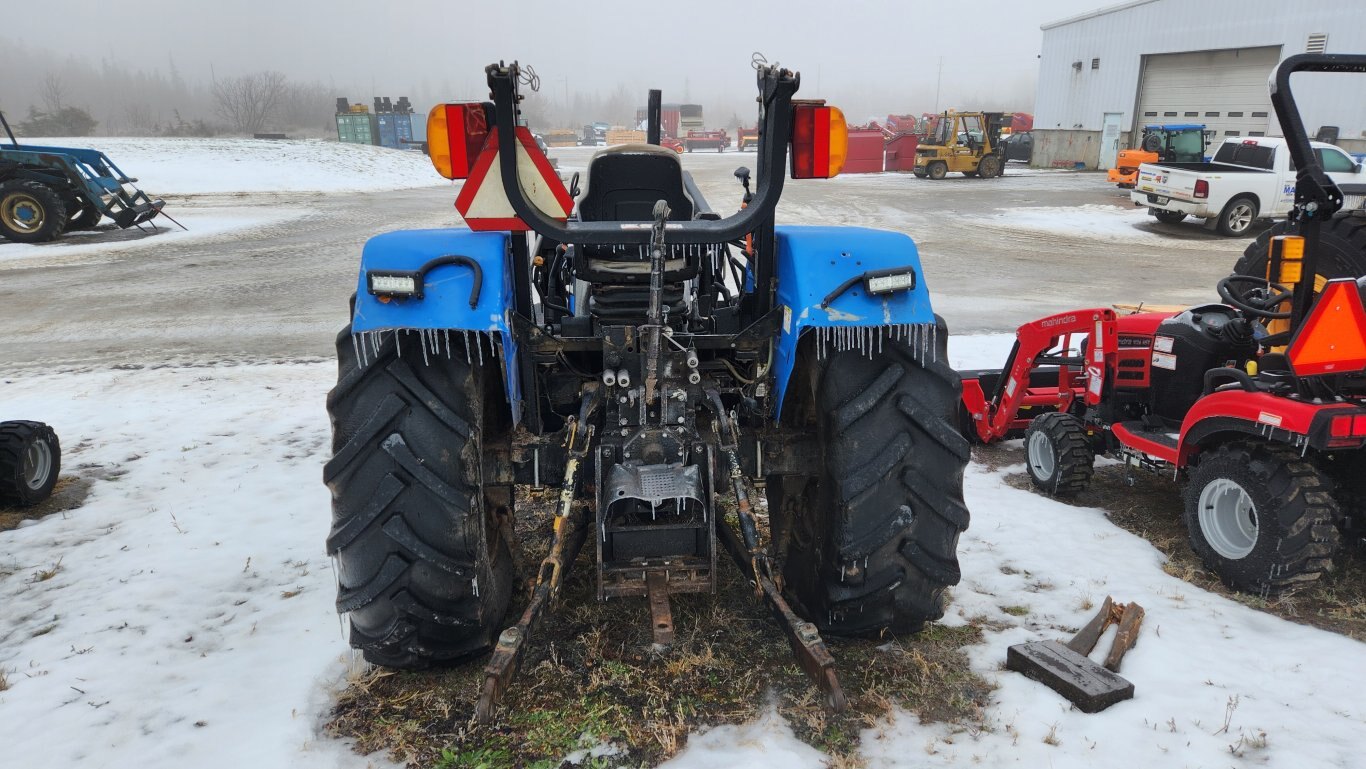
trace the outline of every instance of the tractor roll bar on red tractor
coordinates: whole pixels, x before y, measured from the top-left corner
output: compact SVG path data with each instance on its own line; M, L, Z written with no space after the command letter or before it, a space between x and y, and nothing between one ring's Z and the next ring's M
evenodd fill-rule
M1305 240L1301 276L1294 289L1290 327L1297 330L1307 316L1313 302L1319 252L1319 235L1321 223L1331 218L1343 206L1343 193L1326 174L1312 148L1290 85L1291 75L1299 72L1366 73L1366 54L1297 54L1282 61L1271 78L1270 99L1279 121L1291 158L1297 169L1294 207L1288 218Z
M675 244L708 244L735 241L758 229L771 218L781 194L785 179L787 148L792 128L793 96L800 84L800 74L774 65L757 66L761 131L755 196L748 206L738 213L724 219L670 222L667 227L667 240ZM546 215L528 200L517 171L517 105L521 98L517 91L520 73L517 61L508 65L496 64L486 67L488 84L491 90L499 147L499 166L506 197L520 219L543 237L559 242L589 245L649 245L653 231L647 224L618 222L560 222Z

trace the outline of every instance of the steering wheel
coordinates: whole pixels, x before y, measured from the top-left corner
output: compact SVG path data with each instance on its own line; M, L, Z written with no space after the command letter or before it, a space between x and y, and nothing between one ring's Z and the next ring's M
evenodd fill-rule
M1231 275L1217 282L1218 295L1228 304L1252 317L1271 319L1287 319L1291 317L1291 310L1277 311L1273 308L1290 301L1293 297L1293 290L1281 284L1270 282L1260 277L1244 275Z

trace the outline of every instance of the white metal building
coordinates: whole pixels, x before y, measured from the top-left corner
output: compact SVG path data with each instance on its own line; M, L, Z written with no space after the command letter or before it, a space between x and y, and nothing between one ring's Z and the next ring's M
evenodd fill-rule
M1131 140L1145 124L1199 123L1214 131L1216 144L1229 136L1281 135L1268 95L1268 79L1281 59L1300 52L1366 53L1366 0L1137 0L1044 25L1035 110L1033 164L1039 166L1110 168L1118 149L1131 146ZM1352 152L1366 151L1366 75L1298 74L1291 83L1311 136L1324 126L1337 126L1340 145Z

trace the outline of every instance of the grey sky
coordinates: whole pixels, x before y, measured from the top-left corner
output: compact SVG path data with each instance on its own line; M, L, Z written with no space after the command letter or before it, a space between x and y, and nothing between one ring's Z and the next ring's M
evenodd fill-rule
M108 58L139 67L164 69L170 55L188 80L208 80L211 65L221 75L276 68L295 78L312 79L359 94L400 94L426 85L453 98L481 95L482 65L501 58L532 63L543 77L542 96L561 99L565 90L606 91L623 82L633 89L661 87L667 99L738 101L753 87L747 64L754 49L804 73L802 96L822 96L845 106L852 120L890 111L933 110L939 57L943 56L942 106L1031 106L1041 24L1112 4L1114 0L982 0L972 3L878 0L864 2L793 0L626 2L615 0L523 0L485 4L460 0L194 0L134 7L93 0L50 0L25 6L23 30L0 28L0 40L18 34L23 43L94 60Z

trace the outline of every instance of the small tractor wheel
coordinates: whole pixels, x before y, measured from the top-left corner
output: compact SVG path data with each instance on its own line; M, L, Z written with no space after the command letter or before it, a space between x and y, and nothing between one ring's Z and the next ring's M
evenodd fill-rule
M1001 175L1002 168L1000 160L995 154L987 154L980 161L977 170L978 175L982 178L994 178Z
M1183 212L1177 211L1155 210L1154 215L1159 222L1166 224L1178 224L1184 221L1188 215Z
M963 501L962 477L971 452L956 423L961 387L959 376L946 362L947 329L940 323L935 346L913 345L882 330L881 353L871 357L859 350L828 351L820 358L814 345L801 346L783 415L784 424L814 433L820 448L820 471L808 476L769 476L767 492L775 540L779 543L787 592L799 612L823 631L836 635L869 635L888 629L896 633L913 632L943 615L942 591L960 580L957 552L958 534L968 527L969 513Z
M511 488L483 484L483 455L509 439L510 428L494 356L467 359L463 349L425 359L420 337L398 339L399 332L385 333L377 346L368 339L353 340L349 326L338 335L339 380L326 401L333 429L333 455L324 468L324 479L332 493L333 524L325 546L335 560L339 586L336 609L349 617L351 646L361 649L367 661L388 667L413 669L463 660L489 649L499 631L514 587L513 561L502 524L511 513Z
M1321 470L1288 447L1261 443L1224 444L1201 458L1191 473L1185 493L1185 521L1193 550L1229 587L1244 591L1272 594L1298 583L1315 580L1329 567L1338 542L1337 505L1330 492L1331 483Z
M48 498L57 482L60 470L60 444L54 431L46 424L29 421L8 421L0 423L0 506L30 506L40 503Z
M66 230L71 231L89 230L97 228L104 215L99 208L85 203L79 198L80 207L71 214Z
M1321 225L1317 265L1317 274L1324 279L1345 278L1357 278L1366 276L1366 212L1354 211L1336 215ZM1269 244L1272 237L1295 231L1287 221L1281 221L1262 233L1246 249L1234 268L1236 274L1266 278L1269 255Z
M934 180L940 180L944 179L948 171L946 162L942 161L932 161L927 167L927 173L929 177Z
M1083 423L1076 417L1066 412L1049 412L1032 419L1025 433L1026 467L1030 479L1039 490L1056 497L1068 497L1084 491L1092 478L1094 467L1094 454Z
M1259 212L1257 204L1252 198L1245 196L1239 196L1230 201L1219 215L1217 222L1217 229L1220 234L1230 237L1246 235L1257 219Z
M38 182L26 180L14 180L0 186L0 235L19 243L34 243L50 241L56 238L65 230L68 220L68 211L60 196L48 186Z

